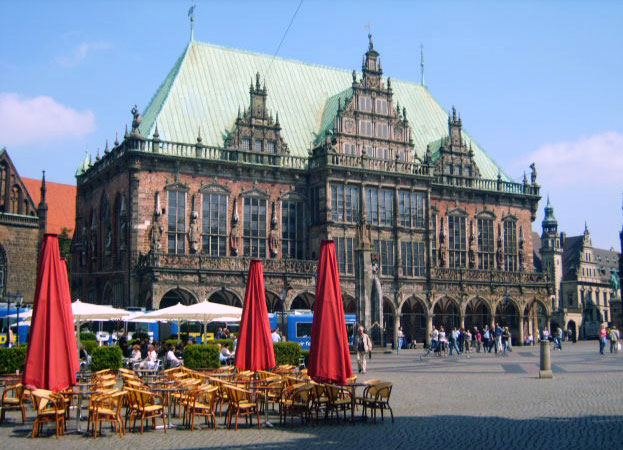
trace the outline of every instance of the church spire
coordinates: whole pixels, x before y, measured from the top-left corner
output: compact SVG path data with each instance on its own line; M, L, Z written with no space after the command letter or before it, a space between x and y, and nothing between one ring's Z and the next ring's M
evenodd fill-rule
M42 172L41 189L40 187L41 197L37 210L37 214L39 218L39 228L43 233L47 232L47 219L48 207L46 197L47 190L45 176L45 169Z

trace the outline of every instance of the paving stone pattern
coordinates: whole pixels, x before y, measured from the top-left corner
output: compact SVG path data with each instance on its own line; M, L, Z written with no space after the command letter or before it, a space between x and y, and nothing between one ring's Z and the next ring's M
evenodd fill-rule
M562 352L552 352L554 380L538 380L538 347L519 348L507 355L473 354L469 357L421 358L422 350L403 350L400 355L375 353L368 366L368 373L359 379L378 378L395 382L391 400L396 418L394 425L388 419L375 425L371 423L312 425L270 429L245 428L238 431L222 429L189 430L149 431L144 434L128 433L122 438L115 436L107 427L103 436L96 439L78 435L66 435L58 440L53 436L31 439L32 411L26 425L15 425L16 413L8 414L10 420L0 427L0 448L75 449L127 449L212 448L239 449L245 448L318 449L324 448L395 449L519 449L586 448L623 449L623 354L600 356L596 342L565 344Z

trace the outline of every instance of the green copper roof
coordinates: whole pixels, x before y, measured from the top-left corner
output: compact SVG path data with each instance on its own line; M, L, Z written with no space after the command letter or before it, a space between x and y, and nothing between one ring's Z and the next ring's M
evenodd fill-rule
M337 99L351 94L352 71L309 64L301 62L233 49L192 41L181 55L145 110L140 128L142 135L152 137L156 123L161 140L195 144L199 129L205 145L219 147L223 146L226 132L232 129L238 110L249 106L249 86L258 71L265 82L268 93L267 106L273 115L278 112L283 135L292 155L305 157L326 129L331 127L332 117L337 110ZM392 79L393 98L407 109L407 117L413 129L413 140L417 155L423 159L427 144L448 136L448 114L435 100L426 88L417 83ZM504 180L509 179L492 159L464 132L465 140L472 143L476 162L483 178L495 179L500 172Z

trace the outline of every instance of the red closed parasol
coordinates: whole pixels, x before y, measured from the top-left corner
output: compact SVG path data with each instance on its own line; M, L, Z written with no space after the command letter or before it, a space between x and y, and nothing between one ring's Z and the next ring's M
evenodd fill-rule
M240 326L239 337L235 355L235 366L242 370L265 370L276 366L266 302L263 268L261 261L253 259L250 266Z
M61 260L57 236L52 234L46 234L42 243L32 317L23 382L28 386L56 391L62 390L76 383L76 373L79 369L79 363L67 271L64 260Z
M308 370L309 375L317 382L345 384L348 378L352 377L352 366L345 321L342 295L336 258L335 242L331 240L324 240L321 244L314 309L311 346Z

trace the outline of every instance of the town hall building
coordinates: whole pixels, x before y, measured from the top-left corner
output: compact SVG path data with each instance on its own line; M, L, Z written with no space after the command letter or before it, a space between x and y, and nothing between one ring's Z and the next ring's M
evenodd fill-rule
M193 41L189 43L145 109L132 108L132 127L96 160L85 159L77 171L76 221L71 272L73 295L90 302L157 309L180 302L190 304L204 299L241 306L250 259L263 260L269 312L314 308L316 265L322 239L335 240L345 312L353 313L378 342L393 340L400 324L408 336L422 342L434 327L480 327L498 322L510 326L516 344L548 325L552 312L553 283L534 269L531 231L540 198L535 165L520 183L514 182L464 130L463 119L455 109L446 113L423 84L386 77L379 53L370 35L360 72L320 66Z

